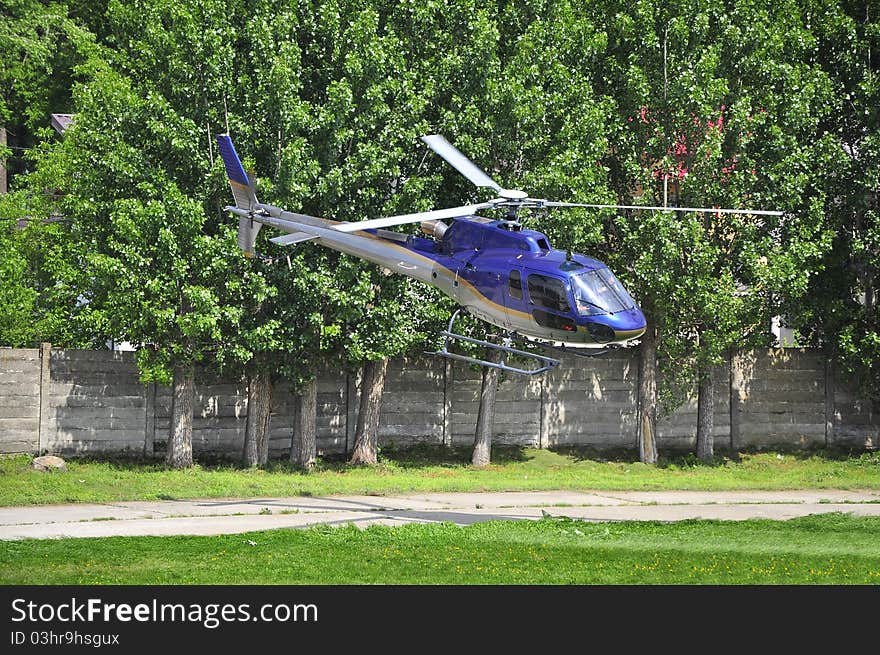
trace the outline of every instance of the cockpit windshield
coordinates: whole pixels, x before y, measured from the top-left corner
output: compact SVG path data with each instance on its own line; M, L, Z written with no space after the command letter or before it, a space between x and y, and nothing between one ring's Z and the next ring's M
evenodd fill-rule
M630 309L635 306L635 302L622 285L608 268L601 268L592 271L572 276L571 281L577 313L584 316L613 313Z

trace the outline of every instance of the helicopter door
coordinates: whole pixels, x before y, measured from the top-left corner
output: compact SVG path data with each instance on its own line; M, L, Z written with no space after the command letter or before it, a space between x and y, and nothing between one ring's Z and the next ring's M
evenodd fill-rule
M545 337L557 339L564 338L564 332L575 332L577 328L572 316L572 311L568 298L569 294L565 283L561 278L535 273L529 273L527 279L527 288L529 303L529 311Z
M467 284L467 291L460 295L459 302L466 306L469 312L495 325L507 327L509 322L503 296L504 279L502 275L482 253L476 252L459 267L459 278Z
M469 307L474 303L472 290L475 289L475 283L477 282L478 272L475 262L478 253L469 253L467 256L460 259L456 271L456 299L462 304Z
M517 316L522 316L528 313L529 309L524 291L522 268L513 268L508 273L506 279L502 281L503 295L508 324L513 329L525 327L515 325Z

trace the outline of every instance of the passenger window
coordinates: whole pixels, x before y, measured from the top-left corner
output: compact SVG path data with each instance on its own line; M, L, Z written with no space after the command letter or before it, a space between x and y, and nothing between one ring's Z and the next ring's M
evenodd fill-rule
M561 312L570 312L566 289L562 281L556 278L531 273L528 277L528 291L531 302L539 306L555 310Z
M509 281L509 295L513 298L522 300L523 296L521 274L519 270L514 270L510 272Z

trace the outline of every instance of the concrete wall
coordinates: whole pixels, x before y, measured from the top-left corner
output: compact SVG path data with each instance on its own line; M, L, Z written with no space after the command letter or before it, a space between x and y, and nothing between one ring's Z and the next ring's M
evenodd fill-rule
M0 349L0 453L124 453L162 456L172 407L170 388L139 383L133 353L52 349L46 344L40 349ZM880 418L877 408L863 398L819 351L795 349L738 352L715 372L715 437L717 449L833 446L876 447L880 441ZM639 352L616 351L597 358L564 357L562 365L537 379L504 375L498 389L494 443L546 447L574 445L602 448L635 448ZM381 413L380 443L401 446L417 443L465 445L472 444L480 389L480 372L440 358L397 359L390 363ZM237 456L242 446L247 410L246 385L241 381L216 379L202 372L197 376L193 444L195 453ZM318 450L323 454L346 452L353 444L358 404L358 372L323 370L318 375ZM688 451L694 447L696 428L696 398L691 396L681 407L658 422L659 449ZM283 382L274 388L270 434L270 453L277 457L288 453L292 434L293 395Z

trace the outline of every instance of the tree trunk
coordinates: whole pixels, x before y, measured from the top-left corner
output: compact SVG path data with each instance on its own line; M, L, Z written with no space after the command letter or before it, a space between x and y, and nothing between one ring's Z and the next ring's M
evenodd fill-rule
M385 382L388 360L384 358L376 361L368 361L364 366L361 385L361 392L354 446L350 460L351 464L365 464L372 465L377 463L378 434L381 400Z
M316 423L317 401L317 381L313 378L294 399L294 416L293 435L290 453L290 462L294 465L307 471L314 467L316 460Z
M7 193L7 175L6 160L4 156L0 155L0 195ZM0 127L0 150L6 149L7 141L7 133L5 127Z
M194 365L190 363L185 365L175 365L173 373L173 390L171 420L166 451L166 466L176 469L187 468L193 466L192 443L194 385Z
M656 442L656 413L657 397L656 364L657 333L654 325L649 321L647 329L641 338L640 349L638 403L639 412L638 419L638 445L640 462L650 464L656 464L658 456Z
M698 391L697 433L696 444L696 455L702 462L710 462L714 456L714 437L713 433L714 421L714 380L711 369L704 371L700 371L700 377Z
M472 456L472 466L481 467L489 465L491 461L491 447L494 424L495 405L499 373L499 369L485 366L482 371L480 397L480 401L474 439L474 448ZM491 349L486 353L487 361L497 362L501 352Z
M245 466L264 466L268 460L268 445L272 390L271 375L264 370L248 374L248 398L246 426L242 460Z

